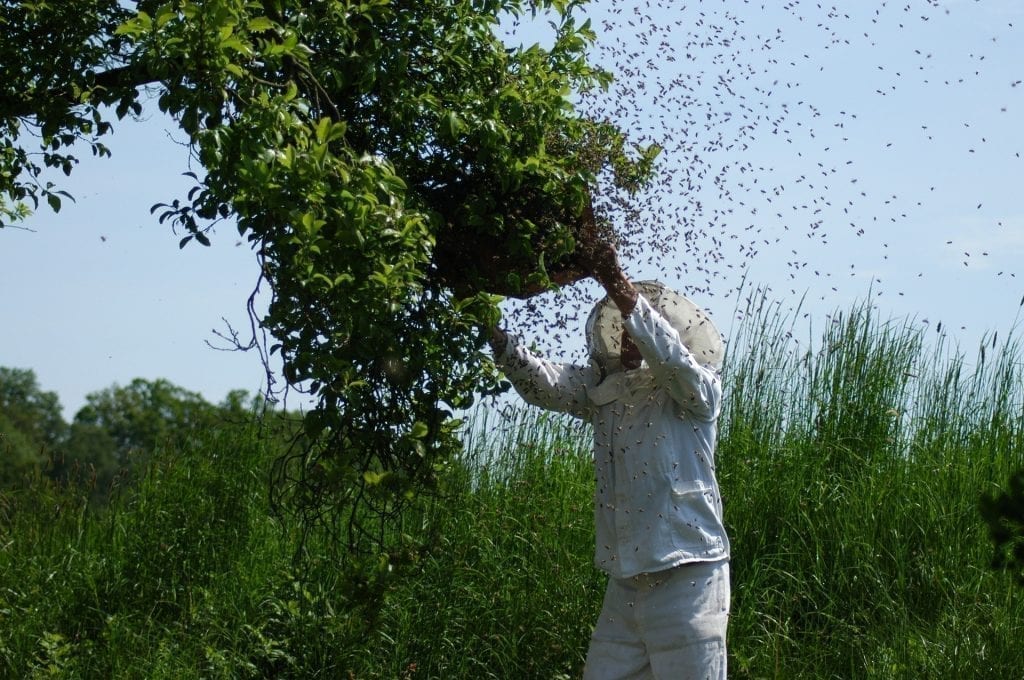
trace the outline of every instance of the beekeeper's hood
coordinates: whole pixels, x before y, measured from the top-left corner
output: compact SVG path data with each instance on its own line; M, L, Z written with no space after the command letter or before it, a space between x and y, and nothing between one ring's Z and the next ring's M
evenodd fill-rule
M682 341L702 365L709 365L717 371L721 368L724 355L724 345L720 334L706 313L687 298L656 281L640 281L633 284L639 292L672 326L679 334ZM595 306L588 319L586 328L589 354L592 359L607 375L621 370L621 340L623 328L623 318L618 308L610 298L606 297Z

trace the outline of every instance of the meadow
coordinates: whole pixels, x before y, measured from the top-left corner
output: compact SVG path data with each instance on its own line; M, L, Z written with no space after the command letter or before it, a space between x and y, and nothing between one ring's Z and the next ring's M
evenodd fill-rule
M578 678L605 581L592 565L591 470L587 426L529 409L480 410L467 427L465 454L451 465L442 497L424 503L408 517L403 530L414 533L438 526L434 550L390 580L380 601L355 599L330 551L311 537L298 561L299 530L270 513L267 476L277 451L254 425L204 433L187 446L158 452L135 487L115 494L105 510L90 509L83 492L42 481L0 495L0 678ZM733 606L729 632L731 678L1010 678L1024 675L1024 588L991 566L993 548L978 507L981 496L1004 487L1012 472L1024 466L1024 362L1016 339L990 337L969 357L920 322L879 319L867 305L836 315L815 333L764 299L749 306L730 341L718 463L732 545Z

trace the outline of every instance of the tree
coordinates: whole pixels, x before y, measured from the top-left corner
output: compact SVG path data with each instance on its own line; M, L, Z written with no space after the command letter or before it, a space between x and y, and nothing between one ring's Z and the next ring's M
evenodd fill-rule
M1024 587L1024 468L1016 472L1010 477L1007 489L992 493L983 494L980 500L980 511L988 526L990 535L994 545L993 568L1010 572L1018 583Z
M310 520L325 518L347 530L348 544L378 552L390 519L414 496L434 487L445 462L460 446L452 410L470 405L474 394L495 389L497 378L483 351L484 328L498 319L497 294L526 296L581 276L575 257L580 231L601 228L603 206L648 179L658 149L635 147L612 123L585 118L572 105L571 96L608 84L610 75L589 65L585 55L593 36L589 24L575 21L576 0L337 0L309 3L292 0L91 0L74 3L2 2L6 41L0 49L0 123L4 145L0 155L0 219L16 219L43 199L58 210L64 193L43 179L45 166L71 173L77 141L103 156L102 138L113 130L109 119L137 113L148 91L187 136L200 171L188 196L155 207L161 221L182 230L182 242L209 245L212 226L230 218L253 246L274 299L259 322L274 340L267 351L281 355L287 385L316 394L318 405L304 418L308 442L278 467L282 500ZM495 33L498 20L550 10L556 34L551 48L507 48Z
M125 386L116 385L87 394L85 403L70 425L68 436L49 474L57 480L83 485L90 489L93 501L104 502L115 486L127 479L130 484L138 474L143 473L155 453L160 451L171 452L191 446L207 430L242 430L252 426L257 419L266 435L267 445L274 445L295 431L294 415L272 408L259 396L251 396L243 390L233 390L218 406L207 402L201 395L178 386L164 379L151 380L136 378Z
M36 376L32 370L0 367L0 486L8 486L22 479L31 471L44 468L51 457L57 454L67 435L67 425L63 419L58 396L53 392L43 391L38 384Z
M16 486L44 466L46 461L39 446L33 442L7 419L4 415L0 412L0 489L9 488Z
M66 436L67 425L63 419L59 397L55 392L41 390L34 370L0 367L0 411L13 426L19 430L35 445L51 450L59 446Z
M72 424L73 431L83 438L104 440L112 444L117 465L124 468L133 466L132 456L138 455L144 458L161 447L180 447L199 430L217 425L220 421L218 409L203 399L201 395L177 386L164 379L150 380L136 378L127 386L114 386L86 395L86 403L77 413Z

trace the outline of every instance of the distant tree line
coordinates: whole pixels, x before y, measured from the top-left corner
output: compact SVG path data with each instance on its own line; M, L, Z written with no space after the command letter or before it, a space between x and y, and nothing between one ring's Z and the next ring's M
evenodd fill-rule
M101 502L120 484L126 483L161 448L182 446L203 429L248 426L254 421L254 414L264 412L262 398L242 390L231 391L218 405L208 402L201 395L178 386L165 379L148 380L138 377L125 386L115 385L88 394L84 405L69 422L64 420L58 394L41 388L33 369L0 367L0 490L18 487L40 476L65 484L77 484L87 488L93 502ZM275 412L272 416L278 425L287 424L287 414Z

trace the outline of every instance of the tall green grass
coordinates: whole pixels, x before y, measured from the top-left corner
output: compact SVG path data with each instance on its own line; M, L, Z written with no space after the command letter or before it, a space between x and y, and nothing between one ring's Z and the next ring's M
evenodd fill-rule
M293 561L301 537L295 527L274 520L267 502L267 478L276 451L252 429L208 433L188 448L159 452L138 487L114 498L105 512L90 510L84 494L43 481L0 497L0 678L571 678L579 675L605 583L593 566L592 473L587 426L533 410L512 409L506 414L481 409L467 429L465 454L451 464L441 494L408 513L402 531L434 543L431 551L393 578L378 607L358 599L320 537L307 544L304 561ZM754 302L731 340L718 461L733 549L733 603L729 647L732 678L999 678L1024 676L1024 590L988 566L993 552L977 507L980 495L1003 484L1024 462L1024 407L1021 353L1014 339L990 340L970 362L944 339L909 322L880 320L867 305L837 316L814 336L765 300Z
M993 336L980 348L972 371L963 355L940 334L928 338L920 323L881 320L867 304L830 320L818 339L797 343L796 323L762 299L751 306L729 351L727 408L723 416L719 460L733 545L734 610L730 628L735 677L832 677L837 678L1024 677L1024 601L1005 575L989 570L992 548L978 510L979 498L1024 465L1024 401L1020 347L1012 338L999 345Z
M430 677L435 678L547 678L579 676L592 623L599 611L604 582L593 568L592 472L586 439L580 428L567 420L520 409L504 417L485 412L474 422L464 456L450 483L449 500L432 508L433 517L442 527L440 543L421 565L414 577L401 582L385 603L378 628L367 643L367 651L352 655L353 669L358 678Z

